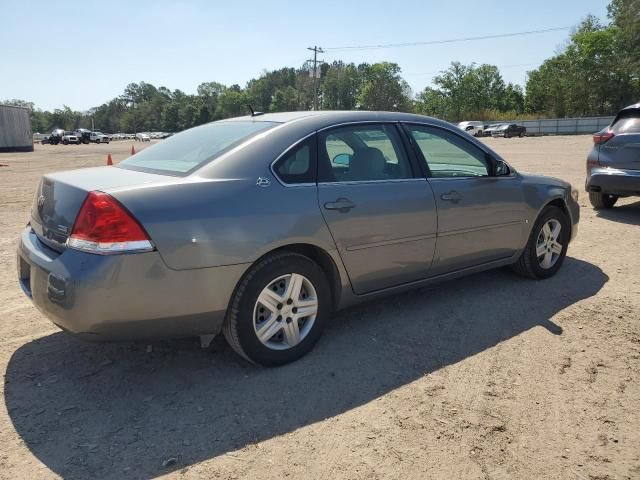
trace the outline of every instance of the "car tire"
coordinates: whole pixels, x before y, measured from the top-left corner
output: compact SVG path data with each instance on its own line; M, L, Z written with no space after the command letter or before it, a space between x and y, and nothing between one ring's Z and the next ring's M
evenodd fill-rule
M525 134L524 132L520 132L519 137L522 138L526 135Z
M296 253L284 251L272 254L264 258L250 268L239 283L232 297L222 330L227 341L234 351L246 359L253 363L265 366L279 366L295 361L310 351L319 339L330 316L332 308L331 291L328 280L323 270L314 262L306 256ZM296 305L315 301L315 315L298 318ZM294 284L299 284L297 299L286 299L287 292ZM262 307L261 298L266 298L272 307ZM261 340L258 333L261 328L265 329ZM296 327L292 334L289 325L295 324Z
M603 209L609 209L613 207L617 201L619 197L617 195L613 195L600 192L589 192L589 199L594 209L598 210Z
M68 145L68 140L67 142L66 140L62 142L64 145Z
M520 257L512 266L515 272L522 276L534 279L542 279L551 277L559 270L565 258L570 238L570 232L571 226L569 217L564 211L555 206L548 206L541 212L532 229L526 246ZM543 229L553 225L561 227L555 239L551 240L550 236ZM551 233L556 231L551 226Z

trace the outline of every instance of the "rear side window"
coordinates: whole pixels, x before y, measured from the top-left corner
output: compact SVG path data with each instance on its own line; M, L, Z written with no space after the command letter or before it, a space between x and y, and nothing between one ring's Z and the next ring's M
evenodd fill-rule
M124 168L155 173L175 175L186 175L257 134L272 128L279 124L274 122L254 121L244 121L222 122L211 123L190 129L173 136L141 151L120 163L119 166Z
M284 183L291 184L316 183L315 136L304 141L293 148L278 160L274 166L274 172Z
M330 182L380 181L413 178L413 173L395 125L379 124L366 124L353 126L337 128L322 132L318 137L319 173L319 181Z
M632 110L622 112L617 120L614 124L611 129L615 134L634 133L640 133L640 111Z

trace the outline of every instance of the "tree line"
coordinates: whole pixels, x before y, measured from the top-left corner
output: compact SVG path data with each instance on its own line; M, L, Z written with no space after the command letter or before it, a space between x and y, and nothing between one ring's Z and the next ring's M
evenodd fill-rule
M640 99L640 0L612 0L608 7L608 24L601 23L596 17L588 16L574 29L561 52L544 61L540 67L528 72L525 88L505 82L496 65L464 65L456 61L433 79L433 85L414 95L396 63L387 62L354 64L337 61L322 64L316 89L310 65L267 71L244 86L207 82L200 84L194 94L142 82L129 84L120 96L85 112L74 111L68 107L46 111L35 108L34 104L23 100L9 100L4 102L28 107L31 111L33 131L47 132L55 128L71 129L93 125L106 132L166 131L175 132L211 121L248 114L248 104L256 111L274 112L312 109L316 93L319 108L329 110L385 110L422 113L451 121L475 119L480 120L601 115L613 115L622 107Z

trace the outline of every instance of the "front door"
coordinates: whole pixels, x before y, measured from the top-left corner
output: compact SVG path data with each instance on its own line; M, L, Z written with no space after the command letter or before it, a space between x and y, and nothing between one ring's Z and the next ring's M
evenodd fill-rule
M318 192L319 207L330 230L349 276L355 293L361 294L421 279L426 278L434 255L437 224L436 208L433 195L427 181L416 174L404 148L398 128L395 124L376 124L368 123L340 127L320 132L318 142L318 159L319 163Z
M441 128L416 125L407 125L408 132L429 173L428 181L435 197L438 211L438 230L436 251L431 272L434 275L462 269L513 256L522 246L522 240L525 233L524 199L520 178L512 173L504 176L492 176L491 161L484 151L459 135Z

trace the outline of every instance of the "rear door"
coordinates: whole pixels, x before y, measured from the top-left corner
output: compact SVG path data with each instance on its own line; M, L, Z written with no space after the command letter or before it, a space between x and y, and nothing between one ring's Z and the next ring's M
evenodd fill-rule
M627 109L620 112L610 129L615 134L612 138L600 146L599 159L599 163L603 166L631 170L640 170L640 109Z
M406 151L400 132L396 124L366 123L338 127L318 132L318 197L319 205L348 273L355 293L361 294L425 278L428 274L435 248L437 217L433 194L425 178L420 178Z
M406 127L417 153L421 156L429 176L428 182L433 190L438 211L438 225L437 244L431 274L440 274L462 269L513 256L522 245L524 230L524 197L519 177L513 174L498 177L492 176L491 162L484 151L458 134L436 127L410 124Z

